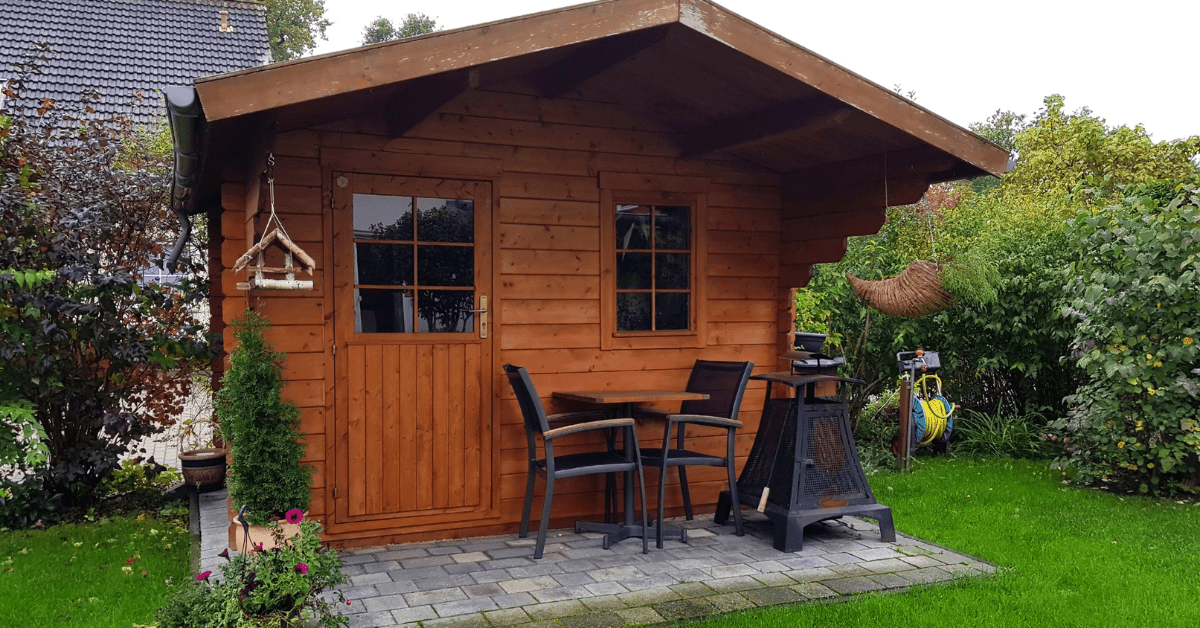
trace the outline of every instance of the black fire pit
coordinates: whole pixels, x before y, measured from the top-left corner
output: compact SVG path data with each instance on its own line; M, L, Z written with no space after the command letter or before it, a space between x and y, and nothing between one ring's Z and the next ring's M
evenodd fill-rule
M847 515L864 516L878 521L883 542L894 542L896 538L890 508L877 502L863 472L849 423L848 411L842 402L814 396L814 388L821 382L862 384L861 380L826 375L767 373L750 378L768 382L766 399L756 439L737 483L740 503L758 509L765 490L767 494L764 512L774 525L774 547L779 551L794 552L802 549L804 525ZM732 503L727 491L720 494L715 520L723 525L728 519ZM772 396L773 389L784 395L777 398Z

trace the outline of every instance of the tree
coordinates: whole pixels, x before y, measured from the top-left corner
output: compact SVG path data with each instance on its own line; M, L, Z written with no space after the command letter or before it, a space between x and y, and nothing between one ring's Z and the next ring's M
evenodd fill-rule
M325 18L325 0L264 0L267 7L267 27L269 44L273 63L299 58L311 52L316 46L316 38L326 39L325 31L332 23Z
M155 431L180 410L194 372L205 367L213 355L191 306L205 298L204 257L195 255L183 260L184 272L194 278L173 286L143 282L143 272L154 264L175 227L167 196L167 153L149 150L159 135L140 131L124 118L98 120L88 114L94 94L86 97L80 111L64 110L48 99L42 100L42 120L17 119L0 131L0 405L13 418L12 407L44 428L48 462L25 481L20 494L29 507L43 507L57 494L65 506L86 507L100 498L96 490L140 438ZM19 81L10 81L4 92L11 98ZM35 484L45 491L35 495Z
M362 44L367 45L430 33L440 30L435 19L422 13L408 13L397 28L390 19L379 16L365 27L364 26Z

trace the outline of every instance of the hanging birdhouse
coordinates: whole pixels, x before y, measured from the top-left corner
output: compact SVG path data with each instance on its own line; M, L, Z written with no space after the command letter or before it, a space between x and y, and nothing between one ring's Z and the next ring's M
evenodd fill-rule
M237 287L242 290L262 289L277 290L313 290L313 280L296 280L296 272L305 272L312 277L315 266L314 260L288 237L280 226L265 235L261 240L238 259L234 267L236 273L248 268L252 271L246 282L238 282ZM272 245L276 245L284 251L284 267L265 266L265 252ZM270 278L264 274L285 275L281 278ZM252 267L250 264L253 259L256 263ZM297 267L296 260L302 265Z

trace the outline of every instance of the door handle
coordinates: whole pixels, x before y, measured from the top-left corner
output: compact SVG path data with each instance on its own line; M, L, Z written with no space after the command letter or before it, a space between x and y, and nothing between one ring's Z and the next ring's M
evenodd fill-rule
M476 313L480 315L480 338L485 340L488 336L487 328L488 320L487 316L488 314L487 296L480 296L479 309L465 309L461 312L468 313Z

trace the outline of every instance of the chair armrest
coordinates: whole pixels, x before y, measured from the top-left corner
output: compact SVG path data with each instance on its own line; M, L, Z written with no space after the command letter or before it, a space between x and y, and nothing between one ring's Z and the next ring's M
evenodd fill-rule
M579 421L587 421L602 420L608 418L605 413L598 411L583 411L579 412L560 413L548 416L546 421L551 422L574 420Z
M589 421L565 426L549 430L543 433L543 438L548 441L564 435L596 430L630 427L635 425L634 419L628 418L621 418L619 419L608 419L596 421Z
M741 421L721 417L702 415L680 414L672 414L667 417L671 424L693 424L736 429L744 426Z

